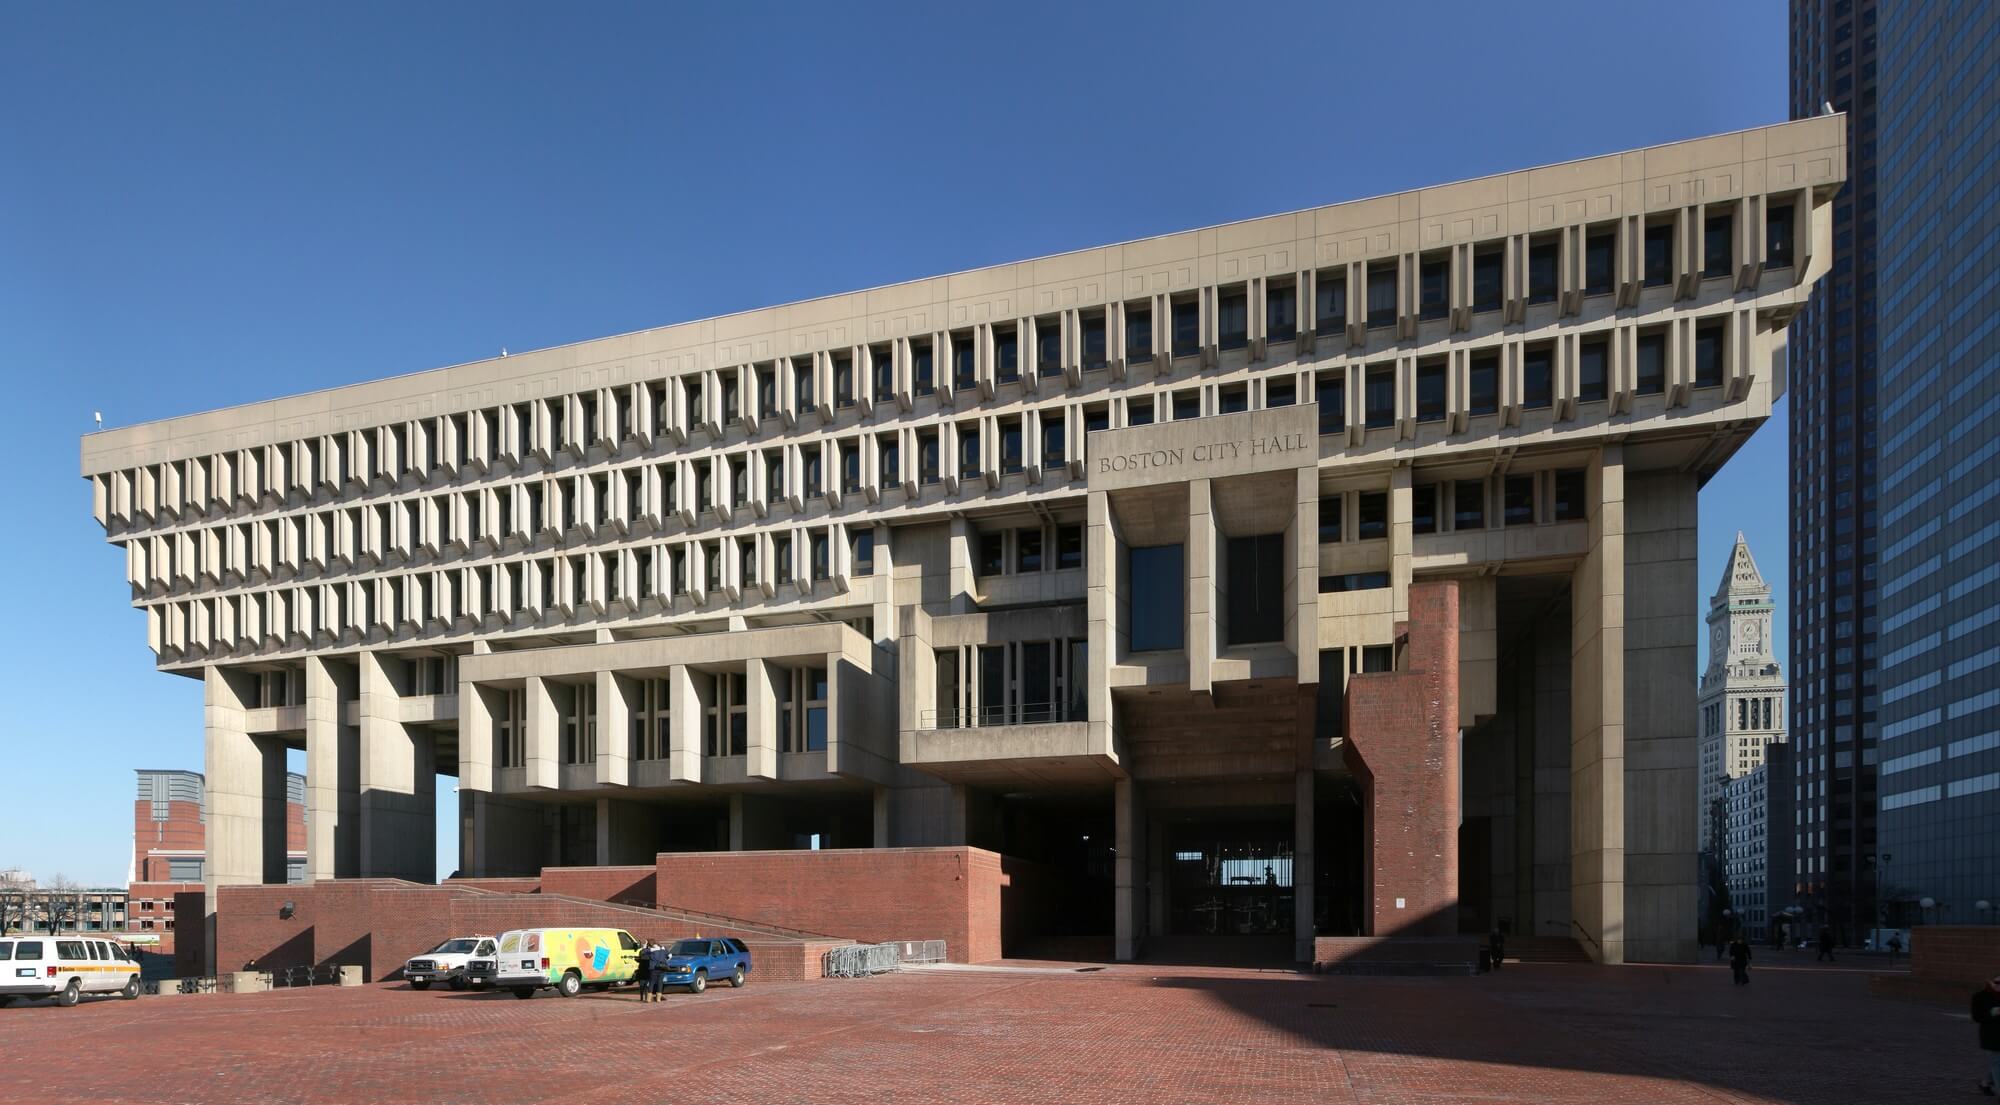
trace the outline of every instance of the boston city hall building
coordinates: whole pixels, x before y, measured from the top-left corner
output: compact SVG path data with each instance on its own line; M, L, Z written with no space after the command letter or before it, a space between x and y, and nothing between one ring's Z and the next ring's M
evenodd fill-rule
M1697 493L1766 417L1784 389L1786 326L1830 264L1830 206L1846 165L1844 117L1826 116L894 285L90 434L81 461L161 670L205 681L208 887L283 881L286 752L304 750L310 878L436 879L438 775L455 776L462 876L532 875L546 867L653 863L662 854L974 846L1029 864L1062 891L1016 931L1097 940L1117 958L1236 945L1310 961L1319 940L1487 933L1566 938L1601 961L1689 959L1697 907Z

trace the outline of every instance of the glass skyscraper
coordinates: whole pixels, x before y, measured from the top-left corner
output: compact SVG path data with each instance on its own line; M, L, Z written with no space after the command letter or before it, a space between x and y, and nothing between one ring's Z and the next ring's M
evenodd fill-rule
M1879 310L1868 319L1880 329L1880 558L1879 861L1886 898L1899 919L1971 923L1993 917L1978 904L2000 902L2000 433L2000 124L2000 6L1931 0L1883 6L1879 32L1881 138L1854 133L1857 165L1865 148L1876 152L1880 232L1858 240L1880 271Z
M1797 119L1835 110L1847 113L1849 162L1847 184L1834 203L1832 270L1791 328L1789 405L1791 457L1790 659L1795 776L1791 902L1807 930L1828 924L1842 940L1855 939L1877 923L1876 886L1877 631L1877 255L1878 9L1874 0L1792 0L1790 29L1791 113ZM1772 870L1770 899L1774 910L1784 908L1786 873Z

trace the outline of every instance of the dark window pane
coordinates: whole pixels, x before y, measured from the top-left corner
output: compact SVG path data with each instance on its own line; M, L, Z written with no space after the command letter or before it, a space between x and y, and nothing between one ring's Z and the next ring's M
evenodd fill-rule
M1733 263L1733 219L1729 214L1708 217L1704 222L1703 267L1702 273L1704 277L1724 277L1730 274Z
M1601 401L1607 397L1608 342L1601 340L1580 342L1578 374L1579 400L1584 401Z
M1104 367L1108 362L1108 338L1105 318L1099 316L1082 320L1082 363L1085 370Z
M1247 345L1247 297L1241 291L1219 295L1217 302L1217 332L1219 348L1226 350L1240 349Z
M1613 291L1615 280L1615 231L1608 229L1590 234L1586 237L1585 258L1585 291L1587 295L1609 294Z
M1317 390L1318 394L1319 432L1323 434L1341 432L1345 427L1344 374L1319 376Z
M1248 410L1248 389L1246 385L1237 385L1220 389L1218 393L1218 413L1236 413Z
M1661 224L1646 227L1644 234L1644 259L1643 274L1645 286L1663 286L1671 282L1673 271L1673 224Z
M1266 289L1266 338L1270 341L1284 341L1294 339L1297 331L1297 296L1295 287L1287 286Z
M912 344L912 362L913 392L917 395L929 395L935 391L935 366L932 346L927 343L920 345Z
M1233 645L1279 641L1283 634L1283 596L1285 577L1282 534L1229 538L1226 546L1227 566L1227 641Z
M1126 356L1128 360L1150 359L1153 355L1152 340L1152 325L1149 309L1127 309L1126 314Z
M1371 366L1366 371L1365 382L1365 427L1373 429L1392 425L1395 417L1394 400L1395 368L1391 366Z
M1435 533L1437 528L1437 497L1438 485L1415 485L1412 492L1412 515L1413 533L1419 534Z
M1042 461L1045 467L1055 467L1066 463L1066 424L1059 418L1054 420L1044 422L1042 429Z
M1341 593L1353 591L1385 588L1389 586L1389 576L1387 572L1365 572L1340 575L1320 576L1319 589L1320 593Z
M1503 489L1503 525L1510 527L1534 524L1534 506L1533 495L1534 477L1530 475L1506 477Z
M1136 652L1183 648L1185 585L1183 570L1183 546L1176 545L1129 548L1130 604L1130 649Z
M1321 498L1318 505L1318 540L1322 543L1336 543L1341 540L1343 501L1343 496L1336 494L1331 496Z
M1473 355L1469 368L1469 412L1476 415L1493 414L1498 410L1498 355L1492 351Z
M1420 364L1417 369L1417 421L1422 422L1443 420L1446 414L1447 366L1443 361L1429 364Z
M1267 380L1264 405L1268 408L1293 405L1296 401L1296 382L1289 376L1283 378Z
M1155 401L1151 399L1129 399L1127 405L1127 423L1131 426L1151 425L1155 419Z
M1394 263L1376 263L1367 268L1367 324L1369 328L1387 327L1394 323L1396 311L1396 267Z
M1188 389L1174 393L1173 400L1173 416L1176 421L1200 417L1200 392L1194 389Z
M1698 325L1695 336L1695 382L1697 387L1719 387L1723 382L1726 326L1720 321Z
M953 338L952 343L953 373L954 387L959 390L972 390L976 384L976 348L971 338Z
M960 451L960 475L966 477L976 477L982 473L982 453L978 430L961 430L959 435Z
M995 379L997 383L1012 383L1020 380L1020 369L1018 353L1018 338L1013 329L995 333Z
M871 350L871 360L873 371L874 398L878 402L893 398L896 388L892 350L888 347L878 347Z
M1636 371L1636 390L1640 395L1663 394L1665 373L1665 335L1657 333L1640 335L1637 340Z
M1504 249L1486 249L1475 253L1473 264L1473 308L1477 313L1500 310L1504 293Z
M1316 282L1315 295L1315 334L1326 335L1342 332L1346 324L1346 289L1344 275L1333 275L1321 273Z
M1004 571L1005 559L1005 538L1003 533L983 533L979 539L979 575L998 575Z
M1524 352L1523 365L1523 407L1530 409L1548 408L1552 403L1552 350L1546 347L1528 349Z
M1020 651L1021 668L1019 682L1020 722L1032 724L1054 720L1054 668L1051 643L1047 641L1023 642Z
M1023 529L1016 531L1016 571L1021 573L1042 571L1043 566L1043 533L1038 529Z
M1084 527L1080 525L1063 525L1057 529L1057 569L1081 568L1084 564Z
M1587 488L1586 473L1582 470L1563 470L1555 473L1553 484L1553 516L1556 521L1583 520L1586 516L1585 496Z
M1484 529L1484 501L1485 487L1482 481L1455 481L1453 485L1454 528L1460 530Z
M1388 496L1386 492L1362 492L1358 496L1357 540L1386 539L1388 519Z
M1529 251L1528 302L1534 304L1552 302L1557 298L1559 279L1559 255L1557 242L1546 242L1531 246Z
M1791 204L1768 206L1766 218L1766 268L1785 268L1793 265L1794 219L1794 210Z
M1172 340L1172 354L1177 357L1193 355L1199 351L1199 308L1197 303L1191 301L1172 304L1170 317Z
M1037 343L1037 366L1040 373L1050 376L1061 371L1062 336L1059 319L1039 320L1036 327Z
M1449 257L1440 256L1423 260L1420 266L1420 317L1425 320L1442 319L1448 314Z
M1021 422L1017 419L1001 423L1000 427L1001 471L1005 473L1014 473L1022 471L1024 466Z

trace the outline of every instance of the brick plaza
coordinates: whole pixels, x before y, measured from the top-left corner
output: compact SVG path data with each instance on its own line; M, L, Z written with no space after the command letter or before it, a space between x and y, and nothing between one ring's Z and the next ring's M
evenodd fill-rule
M1984 1059L1958 1006L1870 997L1866 979L1880 964L1820 970L1798 955L1779 965L1757 964L1752 987L1736 990L1720 966L1623 967L1524 964L1478 978L1360 978L1264 971L1117 965L1082 973L961 970L837 982L767 983L644 1007L625 994L520 1001L507 994L413 993L400 983L239 995L91 1002L70 1011L39 1004L0 1011L0 1102L66 1099L111 1102L832 1102L1652 1102L1914 1103L1967 1099Z

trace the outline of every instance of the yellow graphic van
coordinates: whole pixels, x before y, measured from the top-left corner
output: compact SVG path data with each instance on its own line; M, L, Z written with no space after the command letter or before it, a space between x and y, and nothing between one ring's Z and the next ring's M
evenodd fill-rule
M539 928L506 931L499 939L494 987L510 989L520 998L530 998L540 989L553 988L563 997L574 997L586 987L599 990L636 979L639 942L624 930L599 928Z

